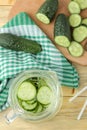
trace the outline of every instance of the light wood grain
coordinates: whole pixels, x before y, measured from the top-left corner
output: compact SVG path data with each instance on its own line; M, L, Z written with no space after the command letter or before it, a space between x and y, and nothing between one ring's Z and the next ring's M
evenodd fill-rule
M0 0L0 5L13 5L14 4L16 0Z
M78 97L77 100L73 101L75 102L70 103L68 102L69 98L70 97L64 97L63 105L59 113L57 113L57 115L52 119L44 122L36 123L31 123L29 122L19 118L15 120L12 124L8 125L3 122L4 123L0 123L0 130L4 129L5 130L87 130L87 110L85 111L83 116L79 122L77 119L76 119L81 108L79 107L82 106L85 100L85 97ZM5 112L0 115L3 116L3 115Z
M11 6L0 6L0 26L4 25L8 20L8 18L7 18L10 10L11 8Z

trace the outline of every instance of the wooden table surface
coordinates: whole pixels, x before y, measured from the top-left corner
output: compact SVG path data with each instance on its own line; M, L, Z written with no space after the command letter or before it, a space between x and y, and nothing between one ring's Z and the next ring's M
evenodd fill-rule
M87 66L82 66L75 63L72 63L76 68L80 77L79 84L79 88L73 91L74 90L68 87L62 87L63 89L63 102L62 107L59 113L52 119L48 121L34 124L29 122L27 122L19 118L15 120L12 124L8 125L4 123L0 122L0 130L87 130L87 108L85 111L81 119L81 120L78 121L76 118L82 107L87 97L87 92L85 92L81 95L74 101L71 103L69 103L69 100L74 94L85 86L87 85ZM0 27L4 25L8 20L8 15L13 4L14 4L15 0L0 0ZM4 114L8 111L10 110L8 109L5 111L0 113L0 118L2 118Z

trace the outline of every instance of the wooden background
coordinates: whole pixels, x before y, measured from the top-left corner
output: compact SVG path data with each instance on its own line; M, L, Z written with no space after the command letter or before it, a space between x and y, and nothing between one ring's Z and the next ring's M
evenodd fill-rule
M82 66L75 63L72 63L76 68L79 74L80 78L79 84L79 88L73 91L72 89L67 87L63 87L63 104L61 109L59 113L51 120L44 122L39 123L37 124L33 124L25 121L21 119L19 119L15 120L12 124L8 125L4 123L4 120L0 122L0 130L32 130L87 130L87 108L85 111L80 121L77 121L76 118L82 107L87 97L87 92L85 92L81 95L74 101L71 103L68 102L70 97L72 96L78 91L82 88L87 85L87 66ZM0 0L0 27L5 24L8 20L8 15L12 7L12 6L15 2L15 0ZM5 111L0 113L0 119L4 116L2 115L6 113L5 112L9 111L9 109Z

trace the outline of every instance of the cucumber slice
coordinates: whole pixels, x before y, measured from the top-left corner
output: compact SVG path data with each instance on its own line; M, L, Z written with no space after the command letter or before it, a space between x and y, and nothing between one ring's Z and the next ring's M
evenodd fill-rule
M68 19L65 15L66 14L59 14L56 18L54 28L54 36L55 44L56 42L59 46L60 45L64 47L68 47L70 45L71 35L70 27Z
M73 30L73 36L74 40L78 42L82 42L86 37L87 39L87 27L81 25L81 26L78 27Z
M70 43L69 39L65 36L55 36L55 42L59 45L64 47L68 47L70 44Z
M85 18L82 20L82 24L87 26L87 18Z
M45 24L49 24L50 23L50 19L44 14L38 13L36 15L37 19L38 19Z
M68 49L71 55L77 57L83 56L82 55L84 51L82 45L77 42L73 41L72 41Z
M22 100L33 100L31 99L35 98L36 94L36 90L35 86L34 86L29 82L24 81L19 87L18 90L17 94L18 98L20 98Z
M40 78L39 77L38 84L38 88L40 88L42 86L47 86L47 84L45 80L46 79Z
M51 89L50 88L46 86L44 86L40 87L40 89L38 90L37 97L38 102L40 102L42 104L47 104L51 103L52 99L52 94L53 96Z
M39 103L36 109L35 108L35 113L39 113L42 112L43 108L41 104Z
M73 0L78 3L81 9L87 9L87 0Z
M32 103L36 102L36 98L34 98L34 99L26 101L28 104L34 104Z
M29 104L25 101L22 102L22 107L26 110L32 110L36 108L37 104L37 102L33 103L34 104Z
M70 14L69 21L69 22L72 27L76 27L80 25L81 21L81 16L78 14L72 14L71 16Z
M80 8L78 3L74 1L71 1L68 6L68 9L71 14L79 14L80 12Z
M46 0L41 6L36 14L36 18L41 21L41 22L45 24L49 24L54 17L58 8L58 0Z

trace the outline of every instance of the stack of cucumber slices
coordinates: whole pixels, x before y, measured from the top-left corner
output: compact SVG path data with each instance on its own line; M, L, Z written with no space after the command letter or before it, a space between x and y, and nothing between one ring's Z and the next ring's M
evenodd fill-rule
M18 86L17 95L17 99L20 106L20 107L26 111L30 112L34 114L35 114L45 111L50 105L52 101L53 95L53 93L51 89L47 84L45 80L42 78L36 77L32 77L34 78L30 78L24 81L19 85L21 86Z
M87 37L87 18L85 18L83 19L80 14L81 10L83 9L87 9L87 0L73 0L69 3L68 7L69 13L70 11L69 22L72 29L72 34L73 40L70 45L68 49L71 55L77 57L82 56L82 55L84 51L83 46L82 48L81 42L83 42Z

